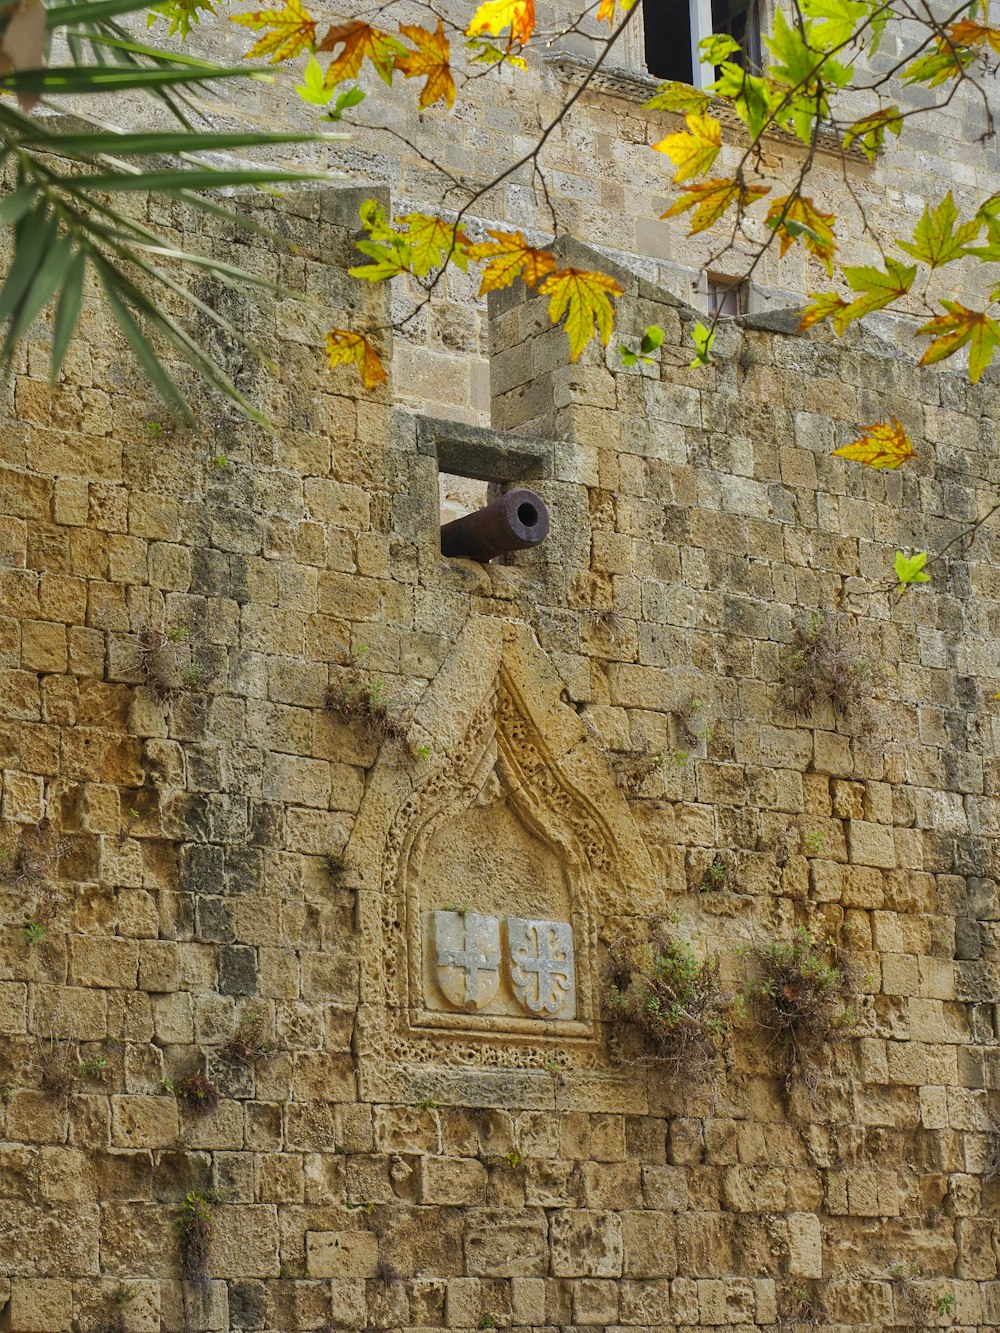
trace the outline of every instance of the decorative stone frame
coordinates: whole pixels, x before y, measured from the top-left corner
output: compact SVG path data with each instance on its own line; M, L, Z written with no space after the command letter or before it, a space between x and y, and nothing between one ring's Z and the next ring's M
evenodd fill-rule
M522 1092L530 1105L551 1095L551 1062L566 1070L607 1070L608 1062L601 1014L597 943L605 920L633 915L650 916L663 910L662 892L645 846L605 758L571 707L561 701L562 683L525 624L472 615L452 653L414 712L418 733L435 737L434 756L413 770L386 750L374 766L347 854L359 877L359 923L363 939L358 1042L366 1096L414 1094L432 1084L435 1097L466 1100L493 1075L523 1075ZM576 952L577 1017L566 1020L442 1011L427 1005L424 994L421 865L430 838L439 827L469 807L488 780L496 783L530 831L555 849L566 865Z

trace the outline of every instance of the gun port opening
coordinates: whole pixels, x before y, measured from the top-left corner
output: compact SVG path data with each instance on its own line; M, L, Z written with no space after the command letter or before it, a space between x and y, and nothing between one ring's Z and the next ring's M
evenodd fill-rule
M526 526L532 526L536 524L538 520L538 512L534 505L527 502L523 502L518 506L517 513L518 518L521 523Z

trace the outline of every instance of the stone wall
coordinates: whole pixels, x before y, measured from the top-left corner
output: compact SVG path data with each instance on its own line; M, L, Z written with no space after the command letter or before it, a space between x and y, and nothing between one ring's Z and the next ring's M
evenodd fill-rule
M200 436L165 420L98 307L91 308L59 387L47 388L44 330L27 348L4 401L0 449L0 828L3 938L0 953L0 1327L18 1333L481 1328L995 1328L1000 1321L995 704L999 597L991 530L935 562L933 583L897 596L891 568L896 547L939 550L992 502L998 384L919 370L874 337L797 337L780 317L740 320L720 331L711 371L676 368L693 311L623 271L622 332L659 322L668 335L661 365L614 371L592 348L572 367L539 302L512 292L491 308L493 432L410 415L322 367L317 334L334 318L384 319L379 290L361 312L344 271L359 194L330 190L255 205L296 247L286 255L243 238L244 262L283 278L292 295L244 314L282 371L245 382L276 423L267 433L206 402ZM746 1013L707 1080L674 1076L606 1020L606 943L667 913L735 989L762 944L849 931L862 997L848 1039L824 1046L812 1079L788 1076L787 1050ZM441 557L438 546L438 471L538 490L552 512L548 543L491 567ZM821 614L886 674L864 735L862 712L791 708L785 691L794 634ZM857 427L897 411L919 454L899 473L873 473L829 456ZM237 241L212 218L175 215L177 239L232 255ZM182 1282L181 1254L202 1209L209 1218L207 1269ZM546 938L556 990L532 991L530 939ZM199 1106L195 1073L219 1090L218 1107Z

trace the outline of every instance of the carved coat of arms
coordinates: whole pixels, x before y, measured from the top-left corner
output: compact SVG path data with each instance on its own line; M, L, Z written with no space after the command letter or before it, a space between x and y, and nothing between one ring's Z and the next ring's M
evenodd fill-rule
M575 1008L573 935L570 924L548 921L507 918L506 923L509 952L508 962L512 987L517 1000L533 1014L550 1017L572 1017Z
M478 1012L488 1007L496 997L500 982L500 934L498 918L471 912L435 911L433 915L434 949L437 982L448 1001L457 1008L470 1012Z

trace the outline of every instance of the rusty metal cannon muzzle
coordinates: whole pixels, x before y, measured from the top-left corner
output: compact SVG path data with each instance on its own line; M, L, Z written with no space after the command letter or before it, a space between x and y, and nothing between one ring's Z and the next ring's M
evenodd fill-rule
M545 505L538 495L528 489L514 489L478 511L448 523L441 528L441 551L444 556L461 556L485 563L504 553L539 546L549 533L549 515Z

